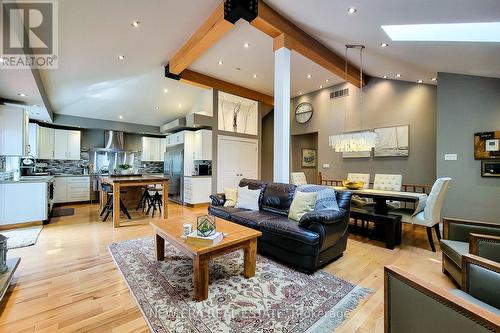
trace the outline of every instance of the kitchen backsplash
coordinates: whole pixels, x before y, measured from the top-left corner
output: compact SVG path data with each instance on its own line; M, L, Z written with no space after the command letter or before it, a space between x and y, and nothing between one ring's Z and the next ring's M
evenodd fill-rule
M134 160L134 169L136 169L138 173L163 173L164 164L163 162L141 161L141 152L138 152Z
M15 173L19 173L19 171L20 157L8 156L0 156L0 180L13 178Z

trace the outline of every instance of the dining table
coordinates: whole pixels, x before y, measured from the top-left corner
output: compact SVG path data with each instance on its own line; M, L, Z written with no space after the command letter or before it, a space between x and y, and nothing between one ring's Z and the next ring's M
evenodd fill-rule
M120 227L120 201L121 189L127 187L132 187L156 185L158 184L162 185L164 196L163 201L162 199L161 219L168 219L168 186L169 178L162 175L145 175L125 176L121 176L100 176L99 179L101 183L110 185L113 189L113 227L116 228Z
M355 195L366 198L372 198L375 204L374 209L375 213L383 215L388 214L389 210L389 206L387 205L387 201L393 201L413 203L415 208L415 212L421 211L425 206L428 196L424 193L419 193L398 191L394 191L374 189L349 189L345 187L333 186L334 190L340 192L351 192Z

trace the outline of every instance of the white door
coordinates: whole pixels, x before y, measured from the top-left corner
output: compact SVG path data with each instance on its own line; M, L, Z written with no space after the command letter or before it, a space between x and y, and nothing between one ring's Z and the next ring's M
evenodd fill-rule
M79 131L67 131L67 147L68 145L67 152L67 159L72 160L80 160L80 144L81 132Z
M53 159L55 151L54 150L54 129L45 127L40 127L39 129L38 158L43 159Z
M217 191L221 192L226 188L236 188L242 178L247 178L258 179L258 165L259 161L258 152L258 140L230 137L224 137L220 136L218 144L218 159L217 168L218 172L217 187Z
M55 129L54 132L54 158L59 160L63 160L67 159L68 143L68 132L65 130Z

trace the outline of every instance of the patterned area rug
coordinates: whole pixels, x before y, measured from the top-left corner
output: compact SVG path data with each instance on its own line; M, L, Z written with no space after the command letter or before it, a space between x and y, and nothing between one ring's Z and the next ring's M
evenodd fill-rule
M258 254L256 276L246 280L243 275L243 252L239 251L222 256L211 261L209 265L209 275L210 279L208 299L202 302L192 301L192 261L167 242L165 261L159 262L155 260L153 237L112 244L109 249L153 332L329 332L333 332L359 303L370 294L371 290L357 286L322 271L309 275L297 272Z
M12 249L25 247L30 246L36 244L37 240L42 229L42 226L38 226L36 227L22 228L3 231L0 233L5 236L8 237L7 244L8 249Z

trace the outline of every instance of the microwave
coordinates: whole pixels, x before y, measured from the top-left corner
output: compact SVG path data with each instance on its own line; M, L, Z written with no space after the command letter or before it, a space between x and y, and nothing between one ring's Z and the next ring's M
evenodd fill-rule
M482 161L481 170L481 176L484 177L500 177L500 161Z

